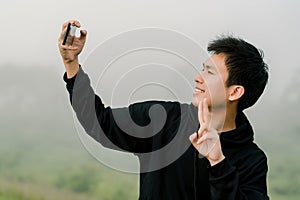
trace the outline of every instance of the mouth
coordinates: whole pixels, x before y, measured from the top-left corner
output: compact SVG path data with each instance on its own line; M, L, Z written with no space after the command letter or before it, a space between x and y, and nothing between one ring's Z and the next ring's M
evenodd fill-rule
M194 93L196 94L201 93L205 93L205 90L201 89L202 88L195 87L195 89Z

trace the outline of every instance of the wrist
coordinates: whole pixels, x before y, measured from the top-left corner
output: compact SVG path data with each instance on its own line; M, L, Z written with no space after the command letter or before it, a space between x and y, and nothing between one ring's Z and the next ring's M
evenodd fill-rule
M65 68L66 70L67 78L71 78L76 75L79 70L79 63L78 59L76 59L70 62L64 61Z
M211 166L217 165L218 163L222 162L225 158L226 157L222 154L218 159L208 159L209 161Z

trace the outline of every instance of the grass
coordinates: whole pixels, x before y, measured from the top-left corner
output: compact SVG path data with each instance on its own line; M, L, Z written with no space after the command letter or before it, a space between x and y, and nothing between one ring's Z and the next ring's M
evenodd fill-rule
M25 183L13 181L5 180L0 180L0 200L96 200L96 198L95 198L90 197L84 194L77 194L72 192L66 191L49 186L37 184ZM98 200L102 200L98 198L97 198Z
M33 152L27 151L11 150L9 153L3 150L0 154L0 198L7 200L11 199L16 200L48 200L61 199L90 200L94 199L113 200L118 200L121 194L124 199L138 199L138 176L124 173L116 171L104 166L94 159L86 152L80 148L72 148L72 152L68 147L61 147L54 150L50 151L51 147L46 145L35 148Z

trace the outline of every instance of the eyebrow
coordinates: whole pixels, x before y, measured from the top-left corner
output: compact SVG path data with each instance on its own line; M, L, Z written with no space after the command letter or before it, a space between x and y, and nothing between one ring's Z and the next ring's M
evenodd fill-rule
M205 68L214 70L216 68L214 66L206 65L204 62L203 64L204 69Z

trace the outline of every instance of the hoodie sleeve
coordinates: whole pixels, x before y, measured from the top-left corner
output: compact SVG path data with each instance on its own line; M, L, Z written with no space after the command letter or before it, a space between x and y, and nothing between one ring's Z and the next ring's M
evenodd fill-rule
M214 166L209 168L209 177L211 192L211 200L222 200L226 199L231 200L268 200L269 198L267 194L266 177L268 168L267 163L267 159L264 153L260 150L251 153L244 157L239 158L235 165L234 165L226 158L221 162Z
M174 104L163 102L152 101L133 104L128 107L122 108L116 108L106 107L103 103L100 97L96 95L90 84L90 80L87 74L86 74L81 67L76 76L70 79L68 79L64 73L64 80L67 84L66 87L69 93L72 107L76 114L77 118L85 130L91 137L104 146L115 150L126 151L134 153L141 153L153 151L152 140L153 140L151 136L160 130L160 128L166 124L161 124L161 114L158 110L151 115L150 111L153 107L153 105L161 104L167 108L166 110L171 110L174 108Z

